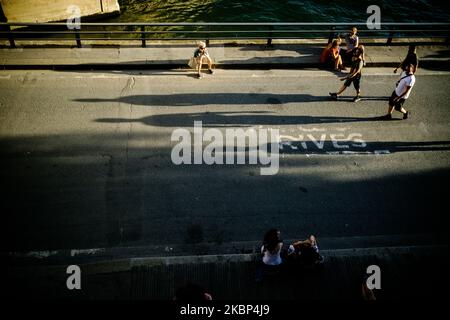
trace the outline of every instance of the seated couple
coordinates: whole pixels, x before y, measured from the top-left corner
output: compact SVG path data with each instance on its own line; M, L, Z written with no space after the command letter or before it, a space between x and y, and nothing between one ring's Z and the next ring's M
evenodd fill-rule
M292 243L287 251L283 251L283 242L280 236L280 231L276 229L271 229L266 234L261 248L262 260L262 264L257 273L257 280L261 280L263 274L277 274L280 270L280 266L284 265L287 263L305 267L314 266L323 262L323 257L319 254L319 250L316 238L312 235L305 240L296 241Z

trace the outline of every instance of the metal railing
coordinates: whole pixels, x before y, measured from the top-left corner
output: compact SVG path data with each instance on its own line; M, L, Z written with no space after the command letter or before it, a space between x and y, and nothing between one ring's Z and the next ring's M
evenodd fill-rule
M328 39L328 44L339 34L347 33L350 27L354 26L358 28L359 37L363 39L369 38L386 39L386 44L390 44L394 38L417 38L444 39L448 42L450 35L450 23L381 23L381 29L368 29L366 23L80 23L80 29L69 30L66 23L0 23L0 39L8 40L11 47L15 47L15 42L19 40L25 41L42 40L50 41L75 40L78 47L82 47L82 41L121 41L136 40L140 41L142 47L146 47L147 41L162 40L213 40L239 40L266 39L269 46L273 39L315 39L319 38Z

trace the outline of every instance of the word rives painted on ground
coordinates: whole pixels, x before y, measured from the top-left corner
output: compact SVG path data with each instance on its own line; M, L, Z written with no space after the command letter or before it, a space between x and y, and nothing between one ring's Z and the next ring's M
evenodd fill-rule
M288 134L280 134L280 153L293 152L300 152L312 154L327 154L331 155L338 154L389 154L390 150L382 150L370 148L361 133L349 132L344 128L339 128L334 131L327 132L327 129L314 128L310 129L300 129L301 133L296 135Z

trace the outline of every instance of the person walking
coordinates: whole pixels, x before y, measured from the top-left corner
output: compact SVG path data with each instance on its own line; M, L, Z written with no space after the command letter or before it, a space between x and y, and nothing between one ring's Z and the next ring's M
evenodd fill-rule
M396 84L396 87L391 96L389 100L388 112L385 116L381 117L384 120L388 120L392 119L392 113L394 108L403 114L403 119L407 119L410 115L410 112L404 109L403 105L409 97L411 93L412 88L416 81L414 73L414 66L411 62L410 64L406 66L406 71L403 71L399 79Z
M364 47L359 45L354 51L350 73L346 77L339 79L345 82L338 92L333 93L329 93L333 100L337 100L339 95L343 93L352 83L356 91L356 96L352 101L357 102L361 100L360 89L361 74L364 66L364 59L363 61L364 53Z

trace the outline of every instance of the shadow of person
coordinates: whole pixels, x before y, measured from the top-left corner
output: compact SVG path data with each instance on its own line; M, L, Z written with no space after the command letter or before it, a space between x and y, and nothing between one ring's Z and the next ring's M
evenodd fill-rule
M158 106L189 106L218 104L225 105L229 105L233 104L237 105L276 104L299 103L331 101L330 96L316 96L309 94L281 94L259 93L187 93L183 94L174 94L132 95L113 98L96 98L74 99L73 101L85 103L87 102L91 103L114 102L137 105Z
M135 119L123 118L98 118L94 122L107 123L140 123L151 126L170 127L191 127L195 121L201 121L203 127L248 127L258 125L283 125L306 124L341 123L354 122L377 121L381 120L381 117L360 118L356 117L348 117L310 116L291 116L272 114L269 112L207 112L203 113L186 113L164 114L153 115Z

